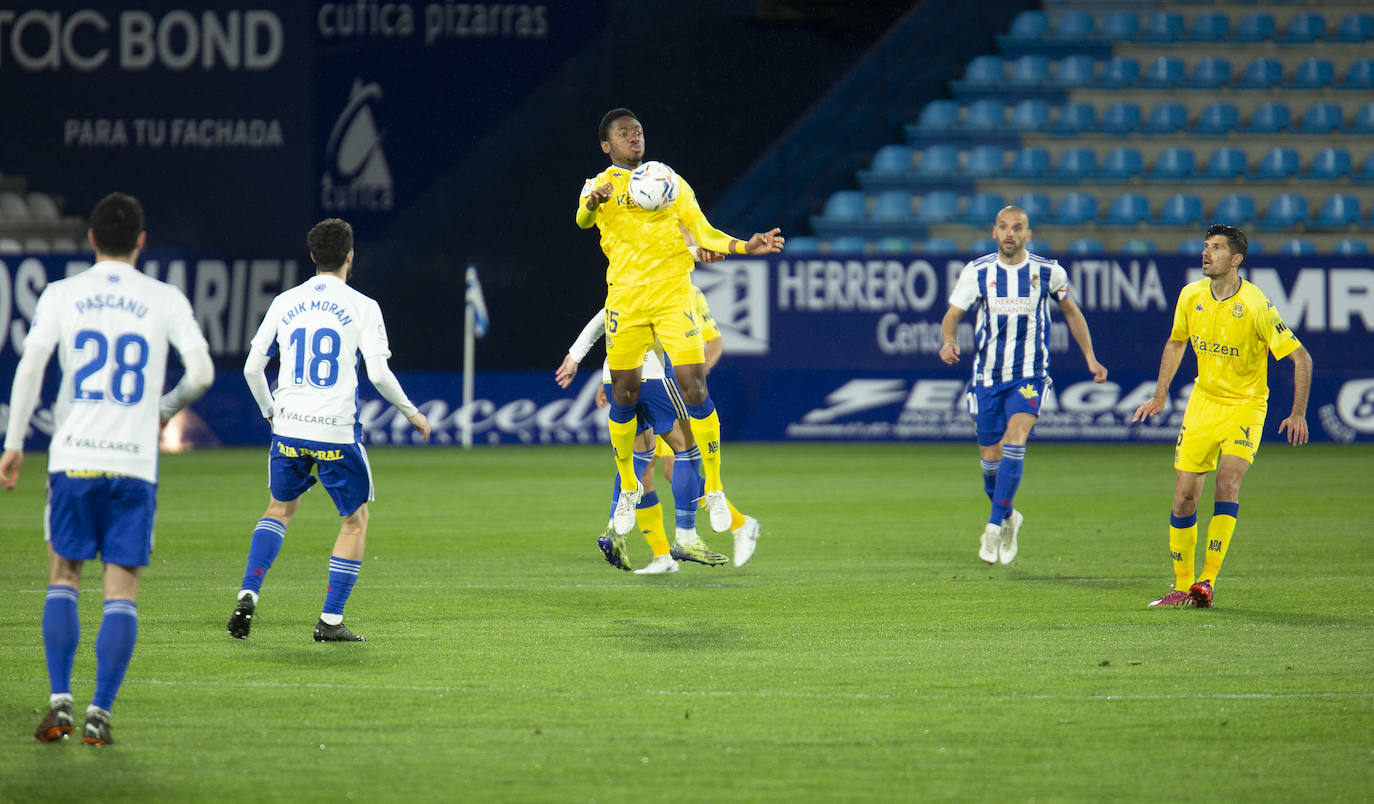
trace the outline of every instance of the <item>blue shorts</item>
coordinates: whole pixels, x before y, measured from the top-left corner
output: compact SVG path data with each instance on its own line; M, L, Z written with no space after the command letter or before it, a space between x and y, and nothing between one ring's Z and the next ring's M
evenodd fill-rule
M333 500L341 517L355 512L365 503L375 499L370 468L364 447L360 444L339 444L305 440L274 435L270 446L269 467L269 488L273 499L286 502L297 499L317 481L310 471L315 467L320 481Z
M992 446L1003 440L1009 418L1016 413L1027 413L1038 417L1045 392L1052 384L1048 377L1040 378L1024 378L988 387L979 385L973 385L967 395L969 411L975 422L979 446Z
M101 472L73 472L51 472L48 481L48 501L45 513L45 537L59 556L72 561L93 560L98 554L105 563L140 567L149 565L154 539L153 531L156 505L156 485L141 479Z
M652 431L656 435L660 436L670 432L678 419L686 419L688 415L679 390L673 378L649 379L642 381L635 412L638 424L638 432ZM608 397L612 394L612 387L609 383L604 386Z

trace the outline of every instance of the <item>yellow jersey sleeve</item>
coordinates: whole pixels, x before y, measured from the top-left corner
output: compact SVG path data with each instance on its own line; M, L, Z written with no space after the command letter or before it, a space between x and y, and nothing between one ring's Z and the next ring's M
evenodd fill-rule
M1255 319L1258 329L1258 336L1266 344L1271 355L1277 360L1281 360L1303 345L1284 323L1277 309L1265 298L1265 309L1256 312Z
M678 198L674 205L680 207L680 215L682 222L691 233L700 247L726 254L730 253L729 245L731 240L737 239L713 227L705 217L700 208L694 191L686 181L679 176L680 185Z
M700 326L703 341L710 341L722 336L714 319L704 293L698 288L693 285L693 304Z

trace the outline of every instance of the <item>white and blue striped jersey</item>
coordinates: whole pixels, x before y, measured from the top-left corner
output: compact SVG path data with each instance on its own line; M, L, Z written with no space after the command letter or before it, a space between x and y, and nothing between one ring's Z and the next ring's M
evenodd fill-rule
M1049 362L1050 300L1060 301L1070 294L1067 272L1055 261L1030 253L1026 262L1018 266L1006 266L992 253L969 262L962 270L949 299L950 305L966 311L977 307L973 384L989 387L1026 378L1046 378Z

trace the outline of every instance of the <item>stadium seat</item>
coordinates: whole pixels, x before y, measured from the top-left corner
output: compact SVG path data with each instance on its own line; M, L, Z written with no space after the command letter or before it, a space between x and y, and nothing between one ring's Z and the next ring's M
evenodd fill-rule
M1183 83L1185 74L1184 62L1180 58L1165 56L1158 56L1150 62L1144 73L1143 80L1143 86L1156 89L1180 87Z
M1358 134L1374 134L1374 101L1364 105L1357 110L1352 124L1352 132Z
M1363 164L1358 177L1364 180L1374 180L1374 150L1371 150Z
M1182 15L1173 12L1159 11L1149 17L1139 37L1142 41L1161 42L1176 42L1183 38L1185 30L1185 25Z
M1096 238L1079 238L1070 242L1066 250L1069 254L1076 255L1088 255L1105 253L1107 250L1105 244L1100 240Z
M786 248L789 253L800 254L817 254L821 252L821 242L818 237L810 236L796 236L787 238L786 243Z
M1109 42L1128 40L1134 39L1139 34L1139 18L1134 12L1116 11L1107 15L1103 22L1102 30L1103 36Z
M1248 255L1256 255L1264 253L1265 249L1261 241L1251 236L1248 243Z
M1204 248L1204 241L1196 238L1191 240L1185 240L1180 243L1176 251L1179 254L1200 255Z
M1281 133L1289 128L1291 117L1291 112L1285 103L1277 101L1267 101L1256 107L1251 116L1249 124L1245 129L1247 133L1264 134Z
M1336 243L1333 248L1332 253L1343 256L1361 256L1369 254L1370 250L1368 244L1363 239L1355 238L1344 238Z
M1197 61L1193 69L1189 85L1194 88L1219 88L1230 84L1232 80L1232 66L1229 60L1216 57L1206 57Z
M1124 146L1117 146L1109 151L1103 161L1102 170L1102 178L1112 180L1128 180L1139 176L1143 171L1143 159L1139 148Z
M1315 154L1306 176L1312 179L1331 181L1343 180L1351 175L1352 161L1350 152L1344 148L1330 147L1324 147Z
M1368 58L1353 60L1346 73L1343 86L1348 89L1374 89L1374 59Z
M1065 149L1062 153L1056 165L1055 176L1060 179L1075 180L1081 180L1093 177L1097 174L1097 159L1096 152L1089 147L1076 146Z
M60 214L56 204L52 197L44 193L36 192L30 192L27 197L27 204L33 220L42 223L54 223L59 221Z
M1097 216L1098 203L1095 195L1079 191L1073 191L1066 194L1060 201L1055 214L1055 222L1060 225L1074 226L1095 220Z
M971 225L981 227L991 227L995 221L998 213L1006 205L1001 194L993 192L978 192L970 197L967 206L964 217L965 221Z
M20 241L7 237L0 237L0 254L22 254L24 251L24 246Z
M866 217L867 197L861 190L843 190L832 193L826 202L821 216L831 221L858 221Z
M1150 213L1149 199L1142 193L1124 193L1116 198L1109 207L1105 222L1110 225L1129 226L1148 221Z
M1235 105L1230 103L1214 102L1204 107L1200 114L1194 130L1197 134L1212 135L1225 135L1239 127L1239 113Z
M76 240L71 238L55 237L51 242L53 252L58 253L80 253L83 249L79 248Z
M921 157L916 170L918 177L947 177L957 175L960 169L958 147L950 144L937 144L925 148L921 153Z
M1297 13L1291 17L1285 29L1283 41L1290 44L1308 44L1324 39L1326 32L1326 22L1325 17L1317 13Z
M875 198L871 218L876 221L893 222L907 221L913 217L913 197L911 192L906 190L886 190L877 194Z
M1009 176L1020 179L1033 179L1047 177L1051 172L1051 160L1047 148L1032 146L1025 146L1015 153L1009 172Z
M1233 34L1233 40L1239 42L1259 42L1273 39L1276 31L1276 23L1272 14L1261 12L1251 12L1243 16L1238 22Z
M1215 221L1241 227L1254 223L1257 219L1255 201L1250 195L1233 193L1224 196L1220 199L1212 216Z
M1011 205L1017 206L1025 210L1033 228L1037 221L1049 222L1052 217L1051 203L1048 195L1041 193L1027 192L1011 201Z
M1047 56L1040 54L1028 54L1015 59L1012 63L1009 78L1009 85L1016 87L1037 87L1046 85L1050 83L1050 62Z
M1140 66L1138 61L1132 58L1118 56L1109 59L1103 67L1102 83L1105 88L1123 88L1135 86L1140 81Z
M1028 251L1034 254L1043 255L1051 253L1054 249L1049 240L1045 237L1035 236L1027 242Z
M1128 254L1147 255L1156 253L1157 249L1156 244L1152 240L1141 238L1132 238L1124 243L1121 248L1121 251Z
M1276 146L1265 151L1261 156L1255 170L1255 177L1259 179L1282 179L1294 177L1298 174L1299 164L1299 156L1296 149Z
M1230 20L1227 15L1219 12L1205 12L1197 15L1190 26L1188 38L1198 42L1217 42L1226 40L1230 26Z
M1336 194L1327 198L1323 203L1316 216L1315 225L1322 228L1343 228L1357 224L1360 219L1360 203L1358 198L1351 194Z
M1066 57L1059 62L1054 81L1057 85L1067 88L1077 88L1090 87L1096 84L1097 60L1088 54L1078 53Z
M954 238L946 237L932 237L923 243L917 244L917 250L923 253L942 254L949 254L961 252L957 242Z
M1107 133L1118 134L1128 134L1137 130L1141 123L1141 111L1139 106L1133 102L1123 101L1118 101L1109 106L1103 116L1102 123L1102 130Z
M1041 10L1036 9L1022 11L1014 18L1009 31L1009 37L1019 39L1041 39L1049 33L1049 20L1047 14Z
M959 122L960 114L960 106L957 101L942 99L928 102L920 113L917 124L917 130L929 132L946 131L956 128Z
M31 213L23 198L15 192L11 191L0 192L0 219L8 223L27 223L31 221Z
M1005 67L1003 57L995 55L986 54L977 56L970 61L965 70L963 78L964 83L973 87L990 88L1000 87L1003 83Z
M989 254L998 250L998 244L995 238L989 237L982 237L972 242L969 247L968 253L978 255Z
M1201 223L1203 216L1203 210L1202 203L1198 196L1190 194L1174 194L1165 200L1159 214L1158 223L1164 226L1191 226Z
M908 254L913 253L914 249L913 241L907 237L893 236L888 236L879 239L874 246L874 252L880 254ZM790 239L788 245L788 251L792 250Z
M949 190L936 190L925 195L917 212L917 220L922 223L946 223L958 220L959 195L953 191Z
M1180 179L1193 177L1195 170L1195 157L1192 149L1187 147L1174 146L1163 149L1157 156L1150 174L1153 179Z
M1280 193L1272 199L1260 224L1261 228L1272 229L1279 229L1288 228L1306 223L1308 219L1308 203L1305 196L1292 193Z
M1360 12L1352 12L1342 19L1336 31L1335 41L1345 43L1361 43L1374 39L1374 15Z
M1037 98L1020 100L1012 107L1010 126L1017 131L1026 132L1040 131L1049 127L1051 112L1049 101Z
M1056 27L1056 36L1061 39L1080 40L1089 38L1094 34L1095 20L1092 12L1082 11L1069 11L1060 15Z
M1343 110L1339 104L1332 102L1312 104L1305 112L1297 129L1298 133L1311 134L1327 134L1334 131L1339 132L1343 127Z
M870 171L876 174L891 176L901 176L913 170L913 151L909 146L898 144L891 144L880 147L875 154L870 167Z
M47 254L52 251L50 242L43 238L37 237L29 237L24 239L24 250L30 254Z
M1080 101L1071 101L1059 107L1057 119L1050 129L1054 134L1073 135L1093 130L1096 126L1097 107L1093 104Z
M1268 57L1261 57L1253 60L1248 64L1242 74L1240 81L1240 87L1247 89L1267 89L1277 86L1282 83L1284 71L1282 63L1276 59Z
M1203 176L1209 179L1230 180L1242 177L1246 174L1248 160L1245 150L1232 146L1223 146L1215 150L1210 156L1203 170Z
M864 237L853 235L847 235L833 238L828 241L828 252L843 254L862 254L867 252L869 243Z
M969 104L965 125L966 129L980 131L996 131L1004 128L1005 106L1001 100L991 99L982 99Z
M1151 111L1145 128L1148 132L1158 134L1173 133L1187 128L1187 111L1183 104L1175 102L1167 102L1156 105Z
M1281 244L1278 250L1279 254L1294 256L1309 256L1317 253L1317 247L1312 241L1304 239L1288 239Z
M1300 62L1294 73L1290 86L1297 89L1321 89L1332 85L1334 81L1334 68L1330 60L1317 57L1309 57Z
M1004 175L1005 151L1001 145L990 144L976 145L969 151L965 164L964 174L976 178L989 178Z

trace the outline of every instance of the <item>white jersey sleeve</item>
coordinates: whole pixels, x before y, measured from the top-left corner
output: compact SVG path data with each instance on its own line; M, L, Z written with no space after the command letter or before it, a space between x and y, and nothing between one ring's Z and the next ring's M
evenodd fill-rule
M975 305L982 294L977 278L977 269L971 261L961 271L949 299L950 305L966 311L970 309Z
M589 320L572 345L568 348L568 354L572 356L575 361L581 364L590 350L604 335L605 328L604 317L604 307Z
M1050 274L1048 288L1050 294L1056 301L1060 301L1072 295L1067 271L1055 260L1050 266Z

